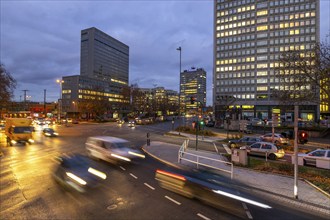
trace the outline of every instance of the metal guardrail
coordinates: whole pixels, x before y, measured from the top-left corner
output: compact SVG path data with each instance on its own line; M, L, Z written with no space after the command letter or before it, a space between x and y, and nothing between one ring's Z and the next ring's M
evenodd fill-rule
M186 140L181 146L178 153L178 163L180 163L182 159L183 160L193 163L197 165L197 169L200 165L207 167L218 170L228 173L230 173L231 177L232 180L233 178L233 163L221 160L211 158L198 155L197 154L189 153L185 151L188 145L189 141L190 140ZM222 169L218 167L213 166L208 164L202 163L201 164L200 159L204 159L221 163L232 166L230 170ZM194 160L188 159L183 157L184 154L196 157L196 161Z
M189 139L188 139L184 141L180 148L178 152L178 163L180 163L181 159L187 148L189 143Z

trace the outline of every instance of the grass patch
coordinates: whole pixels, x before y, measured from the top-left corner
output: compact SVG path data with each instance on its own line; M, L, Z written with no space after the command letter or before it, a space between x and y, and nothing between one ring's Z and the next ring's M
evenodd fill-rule
M178 127L177 127L175 131L180 132L192 134L196 134L196 130L190 127L186 126L180 126ZM198 133L198 135L211 136L215 136L217 135L213 132L209 130L199 130Z
M301 178L308 180L308 181L317 186L326 192L330 194L330 174L329 170L321 169L313 167L303 166L299 166L298 169L298 177ZM294 177L294 165L285 163L285 164L272 161L266 161L258 159L251 157L250 156L248 160L249 162L247 168L250 168L256 170L268 172L276 174L278 174L290 176Z

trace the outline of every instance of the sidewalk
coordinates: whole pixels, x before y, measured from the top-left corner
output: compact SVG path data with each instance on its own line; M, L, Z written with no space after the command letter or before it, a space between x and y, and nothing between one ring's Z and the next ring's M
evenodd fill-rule
M302 180L298 180L298 199L294 199L293 187L294 185L294 179L290 177L259 172L244 168L234 166L233 175L233 179L249 186L254 193L257 193L279 203L304 209L330 217L330 196L324 192L322 192L312 185ZM143 145L144 151L151 156L171 166L178 167L183 165L196 168L196 164L185 161L178 163L178 157L179 145L170 144L162 142L151 142L150 146ZM202 156L206 156L212 158L222 159L220 155L204 151L193 151L189 149L189 151ZM231 175L221 171L214 171L222 175ZM212 165L215 166L215 163L211 161Z

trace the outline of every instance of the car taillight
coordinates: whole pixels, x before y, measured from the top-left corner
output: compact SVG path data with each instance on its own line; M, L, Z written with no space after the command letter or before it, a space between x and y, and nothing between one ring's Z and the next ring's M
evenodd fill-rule
M183 176L182 176L175 174L171 173L161 170L157 170L156 173L162 174L167 176L175 178L181 180L185 181L187 179Z

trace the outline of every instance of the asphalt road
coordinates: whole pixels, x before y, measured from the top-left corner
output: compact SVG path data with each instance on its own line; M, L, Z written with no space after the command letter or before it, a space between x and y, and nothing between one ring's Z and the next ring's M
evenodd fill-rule
M138 126L132 129L125 125L119 126L113 122L105 124L82 124L67 126L56 126L55 128L61 136L53 138L44 137L38 129L35 133L36 142L31 145L18 145L11 147L3 147L4 155L1 159L0 182L0 213L1 219L240 219L316 219L312 213L305 213L290 207L270 201L265 201L261 198L255 198L261 201L266 202L274 208L270 210L266 210L250 205L244 205L240 202L235 201L226 205L235 212L228 212L229 209L216 209L193 199L189 199L159 187L155 177L155 169L167 169L167 166L148 156L145 160L137 164L113 164L97 161L108 176L102 186L94 191L82 194L67 190L53 180L52 174L57 164L55 157L63 154L78 153L85 154L85 142L88 136L105 135L120 137L131 141L139 147L146 143L146 133L150 133L151 140L162 141L180 145L184 139L176 138L169 138L162 135L171 128L171 123L164 123L147 126ZM242 193L248 193L249 189L242 186L237 186ZM201 143L201 147L207 147L207 143ZM213 178L210 174L209 178Z

